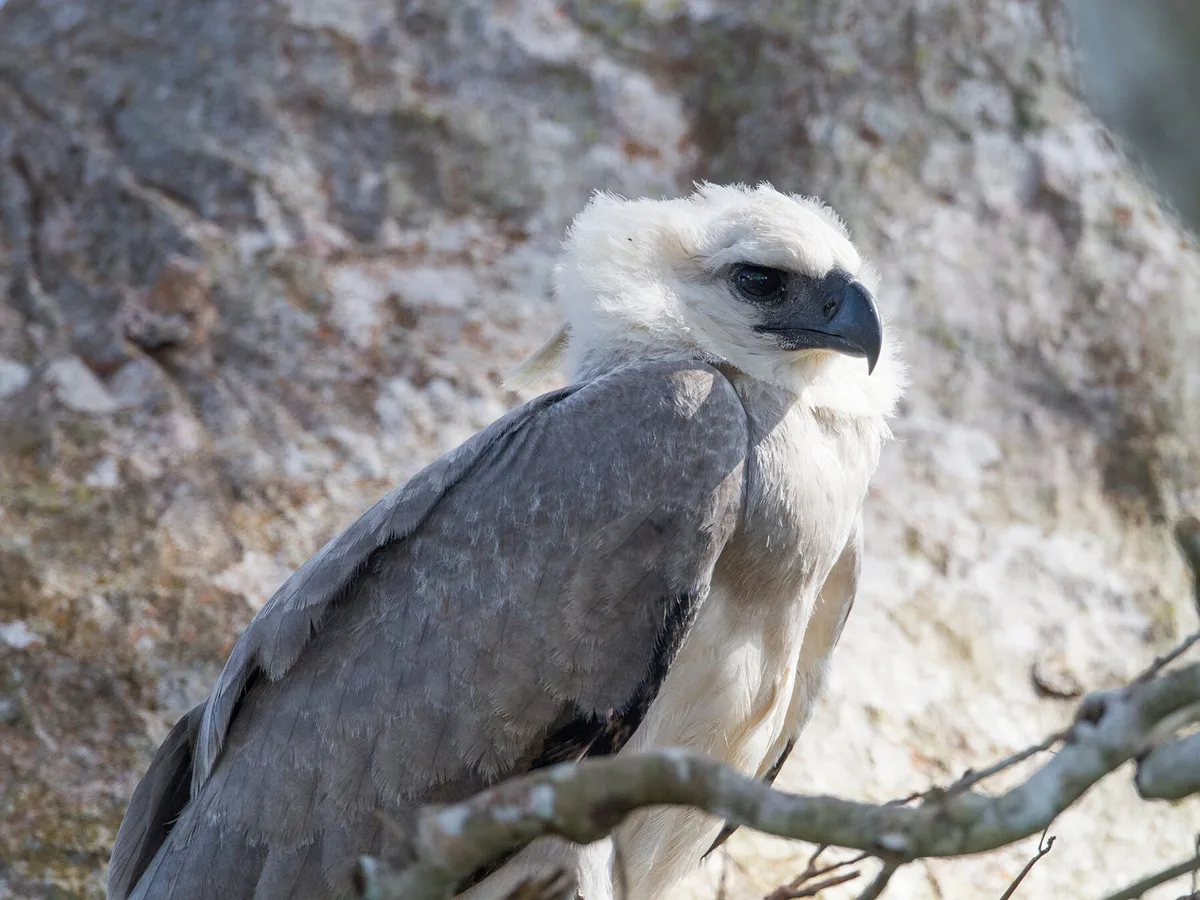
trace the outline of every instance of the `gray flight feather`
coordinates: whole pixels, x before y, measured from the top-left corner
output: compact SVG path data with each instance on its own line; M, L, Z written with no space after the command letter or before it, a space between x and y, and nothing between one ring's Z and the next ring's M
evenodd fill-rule
M709 587L716 560L741 521L749 436L744 410L730 383L713 368L698 362L635 363L588 383L545 395L510 413L388 495L299 569L268 602L240 638L206 704L177 724L135 794L114 849L109 890L111 900L309 900L348 896L350 864L362 852L404 857L403 833L420 804L458 799L557 755L554 736L588 734L582 748L623 715L627 732L650 702ZM611 753L621 745L611 732L599 742Z
M146 869L158 848L170 832L177 817L189 800L193 754L204 709L201 703L180 719L159 748L146 775L138 785L132 797L112 852L108 880L108 896L121 897L128 896L142 872Z

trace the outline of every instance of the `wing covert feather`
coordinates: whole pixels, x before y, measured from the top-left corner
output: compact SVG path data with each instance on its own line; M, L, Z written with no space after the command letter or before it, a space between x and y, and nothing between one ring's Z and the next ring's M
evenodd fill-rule
M557 730L573 734L571 722L597 723L589 744L612 751L641 718L707 592L717 558L741 518L748 437L744 411L728 380L706 364L657 362L633 365L592 382L544 396L507 415L383 499L296 572L256 617L236 645L203 714L193 773L192 800L136 887L135 897L282 899L343 895L349 865L360 852L403 854L403 840L378 826L377 809L403 828L418 805L455 800L536 764ZM212 856L214 845L234 850L251 864L234 873ZM206 871L207 887L192 883L185 873ZM320 868L323 885L299 875Z
M450 486L458 482L494 443L529 418L576 390L570 387L540 397L506 415L421 471L418 475L383 498L313 556L285 581L246 629L230 656L206 705L194 766L194 785L204 783L219 753L235 706L256 667L275 681L291 667L332 603L348 589L373 552L413 532Z

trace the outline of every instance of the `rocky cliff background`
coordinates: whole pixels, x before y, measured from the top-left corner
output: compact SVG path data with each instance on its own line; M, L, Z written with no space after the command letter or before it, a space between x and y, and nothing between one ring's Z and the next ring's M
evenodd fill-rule
M100 897L109 847L130 792L171 722L206 692L239 631L285 576L382 493L521 399L500 389L501 377L557 323L546 280L564 227L595 187L631 194L679 194L695 179L759 181L828 199L885 276L881 303L908 348L914 380L871 497L864 587L839 650L827 698L780 781L785 788L883 800L904 795L1041 739L1071 712L1058 694L1119 683L1195 622L1166 526L1183 509L1200 507L1200 253L1137 177L1079 96L1070 56L1071 22L1055 0L756 0L739 4L688 0L385 2L378 0L0 0L0 648L0 897ZM1200 807L1141 806L1121 778L1097 789L1053 827L1059 843L1023 884L1020 897L1092 897L1189 852ZM727 897L756 898L793 874L805 849L742 833L678 897L712 898L724 873ZM910 867L893 881L892 897L998 898L1032 850L1025 846L983 858Z

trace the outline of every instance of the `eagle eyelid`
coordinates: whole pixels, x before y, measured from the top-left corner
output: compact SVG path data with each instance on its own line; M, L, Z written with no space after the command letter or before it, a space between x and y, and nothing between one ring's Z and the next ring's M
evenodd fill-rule
M744 263L734 266L731 275L731 281L741 295L754 302L770 301L780 297L786 284L788 273L782 270L769 267Z

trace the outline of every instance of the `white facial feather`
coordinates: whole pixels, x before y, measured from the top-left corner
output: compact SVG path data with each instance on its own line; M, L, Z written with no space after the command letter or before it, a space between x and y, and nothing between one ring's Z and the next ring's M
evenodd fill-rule
M772 337L755 332L752 306L734 295L722 273L738 263L772 267L819 278L835 268L847 271L875 294L879 277L861 258L837 214L816 199L782 193L765 184L757 186L701 184L691 196L672 200L626 199L598 192L573 222L564 245L564 257L554 274L554 290L567 324L521 367L509 383L530 384L562 360L572 380L591 377L634 359L696 357L731 365L751 376L793 390L801 402L846 416L888 417L903 389L904 375L896 342L885 327L883 353L870 376L864 361L828 351L786 351Z

